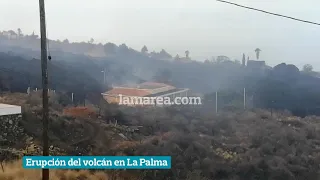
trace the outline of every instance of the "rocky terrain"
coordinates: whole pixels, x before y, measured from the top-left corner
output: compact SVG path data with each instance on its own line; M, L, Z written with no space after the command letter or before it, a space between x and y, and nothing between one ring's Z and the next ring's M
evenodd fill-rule
M74 108L79 108L83 110L84 107L64 107L51 101L50 126L50 154L56 155L172 155L172 170L142 170L130 171L108 170L101 172L105 177L99 179L125 179L148 180L152 179L203 180L213 179L220 180L252 180L256 179L269 180L315 180L319 178L320 148L320 118L316 116L311 116L300 118L293 116L288 112L273 112L257 109L246 110L236 109L222 111L216 114L204 107L175 107L153 108L139 108L121 107L105 104L96 107L92 105L85 108L89 109L97 113L97 117L93 118L83 113L77 116L72 113L66 114L64 109L68 108L70 112L77 112ZM19 161L22 155L41 155L41 115L39 107L28 104L34 101L36 96L25 96L24 111L19 128L24 130L22 135L15 144L1 150L3 170L0 176L9 179L19 179L19 175L13 176L11 172L18 172L31 179L39 178L40 171L26 172L14 163ZM75 172L71 171L52 171L53 175L70 174L66 179L79 179L82 173L82 179L94 179L92 172L86 171ZM13 97L6 96L2 102L14 102ZM8 167L16 167L14 171ZM24 96L19 94L19 98Z

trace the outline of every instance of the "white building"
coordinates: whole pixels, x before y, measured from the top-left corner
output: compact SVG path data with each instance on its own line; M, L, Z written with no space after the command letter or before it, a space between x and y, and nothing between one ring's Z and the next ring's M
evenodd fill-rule
M18 39L18 34L11 30L7 31L3 31L1 34L3 36L7 37L9 39Z
M6 104L0 104L0 116L9 115L16 115L21 114L21 106L12 105Z

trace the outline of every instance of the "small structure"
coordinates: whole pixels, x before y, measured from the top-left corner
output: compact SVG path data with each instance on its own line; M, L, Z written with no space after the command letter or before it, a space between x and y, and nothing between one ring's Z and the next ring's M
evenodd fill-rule
M21 114L21 106L12 105L6 104L0 104L0 117L6 115L14 115Z
M9 39L18 39L18 34L13 31L14 30L10 30L8 31L4 31L0 34L3 36Z
M114 103L119 104L120 102L120 95L123 97L127 97L132 99L137 98L141 98L145 97L150 99L158 97L169 97L172 99L176 97L187 97L189 89L182 89L166 84L162 83L150 82L145 82L143 83L130 86L113 87L113 89L102 94L105 100L109 103ZM135 106L140 104L131 104Z
M247 70L253 73L260 74L260 75L264 75L268 74L269 70L273 69L269 66L267 66L265 61L249 60L247 62L247 67L246 65Z
M258 61L252 60L248 60L247 63L247 67L250 68L254 68L255 69L260 68L264 68L266 65L265 61Z

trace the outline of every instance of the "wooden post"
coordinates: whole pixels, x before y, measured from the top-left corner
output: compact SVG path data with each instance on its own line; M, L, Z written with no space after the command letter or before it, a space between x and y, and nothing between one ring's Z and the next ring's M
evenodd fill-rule
M216 98L215 106L216 104L215 111L217 114L218 110L218 94L217 96L218 92L216 90L216 96L215 100Z
M245 87L243 92L244 100L244 111L246 108L246 91Z
M48 137L48 121L49 117L48 98L48 77L47 56L47 47L46 26L45 11L45 7L44 0L39 0L40 21L41 44L41 61L42 77L42 81L43 97L42 95L43 101L43 156L49 156ZM42 180L49 180L49 169L42 169Z

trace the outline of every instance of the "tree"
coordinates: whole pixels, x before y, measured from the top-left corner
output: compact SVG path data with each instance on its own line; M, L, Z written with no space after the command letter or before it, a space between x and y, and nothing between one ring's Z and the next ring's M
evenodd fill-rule
M174 59L175 60L180 60L180 58L178 54L177 54Z
M223 56L218 56L216 59L217 63L220 63L230 61L230 58L226 56L221 55Z
M117 45L109 42L110 43L106 43L104 46L104 50L107 55L110 54L115 54L117 51L117 47L118 49Z
M309 64L305 64L303 67L303 72L305 72L309 73L313 71L313 66Z
M148 48L144 45L142 49L141 48L141 53L145 54L148 53Z
M211 62L216 63L216 59L213 55L211 58Z
M257 61L259 58L259 54L260 56L261 49L257 48L255 49Z
M11 30L7 31L12 35L17 35L15 31Z
M159 54L161 58L166 59L170 59L173 57L163 49L162 49Z
M245 54L243 54L242 63L243 66L245 66L246 62L245 58Z
M282 63L277 65L273 68L273 72L272 73L274 77L275 78L279 80L288 81L292 82L293 80L297 79L300 74L299 70L296 66L288 64Z
M92 37L89 42L91 44L95 43L94 42L94 39Z
M35 34L34 30L30 37L30 39L34 40L38 38L38 35L35 35Z
M119 48L120 53L128 53L129 51L129 49L127 45L123 43L123 44L120 45Z
M69 44L69 40L67 39L66 39L62 42L68 44Z
M189 54L191 53L187 50L188 51L185 51L186 58L189 59Z
M18 34L18 37L21 37L22 35L22 31L19 27L17 30Z

